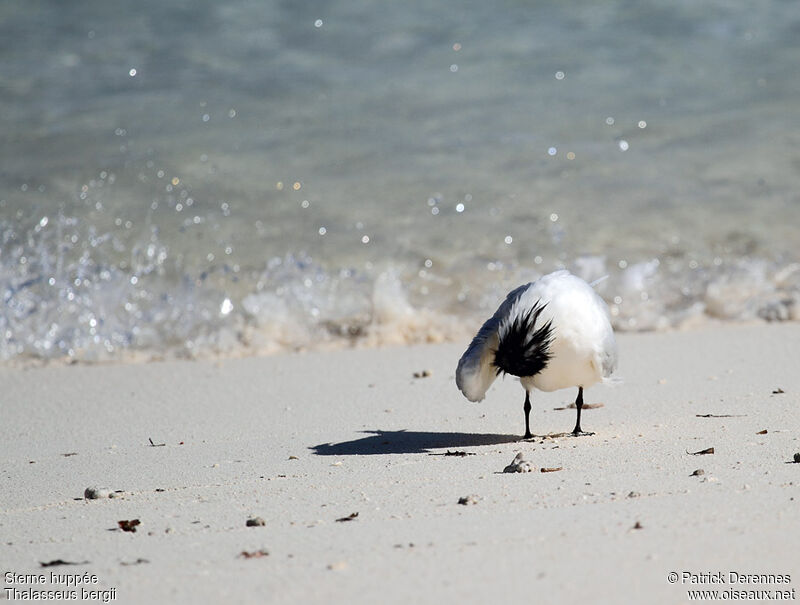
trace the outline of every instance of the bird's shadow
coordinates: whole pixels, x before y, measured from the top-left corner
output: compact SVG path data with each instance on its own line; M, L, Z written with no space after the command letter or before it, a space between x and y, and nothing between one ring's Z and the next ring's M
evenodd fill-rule
M521 441L519 435L496 434L427 432L400 430L393 431L373 430L360 431L368 436L353 440L337 443L327 443L309 447L315 454L326 456L430 453L437 449L487 446Z

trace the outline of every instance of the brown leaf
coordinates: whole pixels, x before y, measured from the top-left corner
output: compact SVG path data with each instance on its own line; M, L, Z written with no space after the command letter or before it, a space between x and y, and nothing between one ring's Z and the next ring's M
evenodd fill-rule
M139 519L135 519L131 520L122 520L118 521L118 524L121 529L126 532L137 532L136 527L141 524Z
M540 469L540 472L545 473L555 472L563 470L563 467L552 467L548 468L544 467Z
M755 434L759 435L763 435L768 433L768 430L766 429L759 431Z
M257 551L242 551L239 556L245 558L245 559L258 558L264 557L269 555L268 551L264 549L261 549Z
M701 455L714 454L715 452L714 447L710 447L696 452L689 452L687 451L688 454L693 455Z

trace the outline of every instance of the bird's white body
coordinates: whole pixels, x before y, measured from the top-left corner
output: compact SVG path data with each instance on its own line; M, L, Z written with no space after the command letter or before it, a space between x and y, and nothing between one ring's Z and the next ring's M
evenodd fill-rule
M532 328L538 328L550 321L552 326L552 335L548 346L549 358L545 367L533 376L520 376L520 381L527 392L535 387L545 392L570 387L586 387L604 380L614 371L617 361L617 348L607 306L588 283L564 270L560 270L513 290L491 318L485 323L459 362L456 374L456 381L459 388L470 401L481 401L498 374L494 356L500 341L513 323L538 305L544 305Z

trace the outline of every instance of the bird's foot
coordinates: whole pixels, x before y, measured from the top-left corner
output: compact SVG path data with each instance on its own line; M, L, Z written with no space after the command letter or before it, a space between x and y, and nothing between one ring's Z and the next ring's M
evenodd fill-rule
M585 436L589 436L596 435L594 434L596 433L592 432L585 431L578 429L572 431L571 435L575 437Z
M535 437L533 434L528 431L521 439L522 440L527 440L531 439Z

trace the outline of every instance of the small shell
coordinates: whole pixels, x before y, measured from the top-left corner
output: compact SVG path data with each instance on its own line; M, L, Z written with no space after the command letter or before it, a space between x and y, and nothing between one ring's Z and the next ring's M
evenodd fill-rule
M525 460L521 451L515 457L511 464L505 467L503 471L505 473L520 473L531 472L535 470L531 463Z
M104 487L91 486L86 488L84 492L84 499L99 499L112 498L117 495L111 489Z

